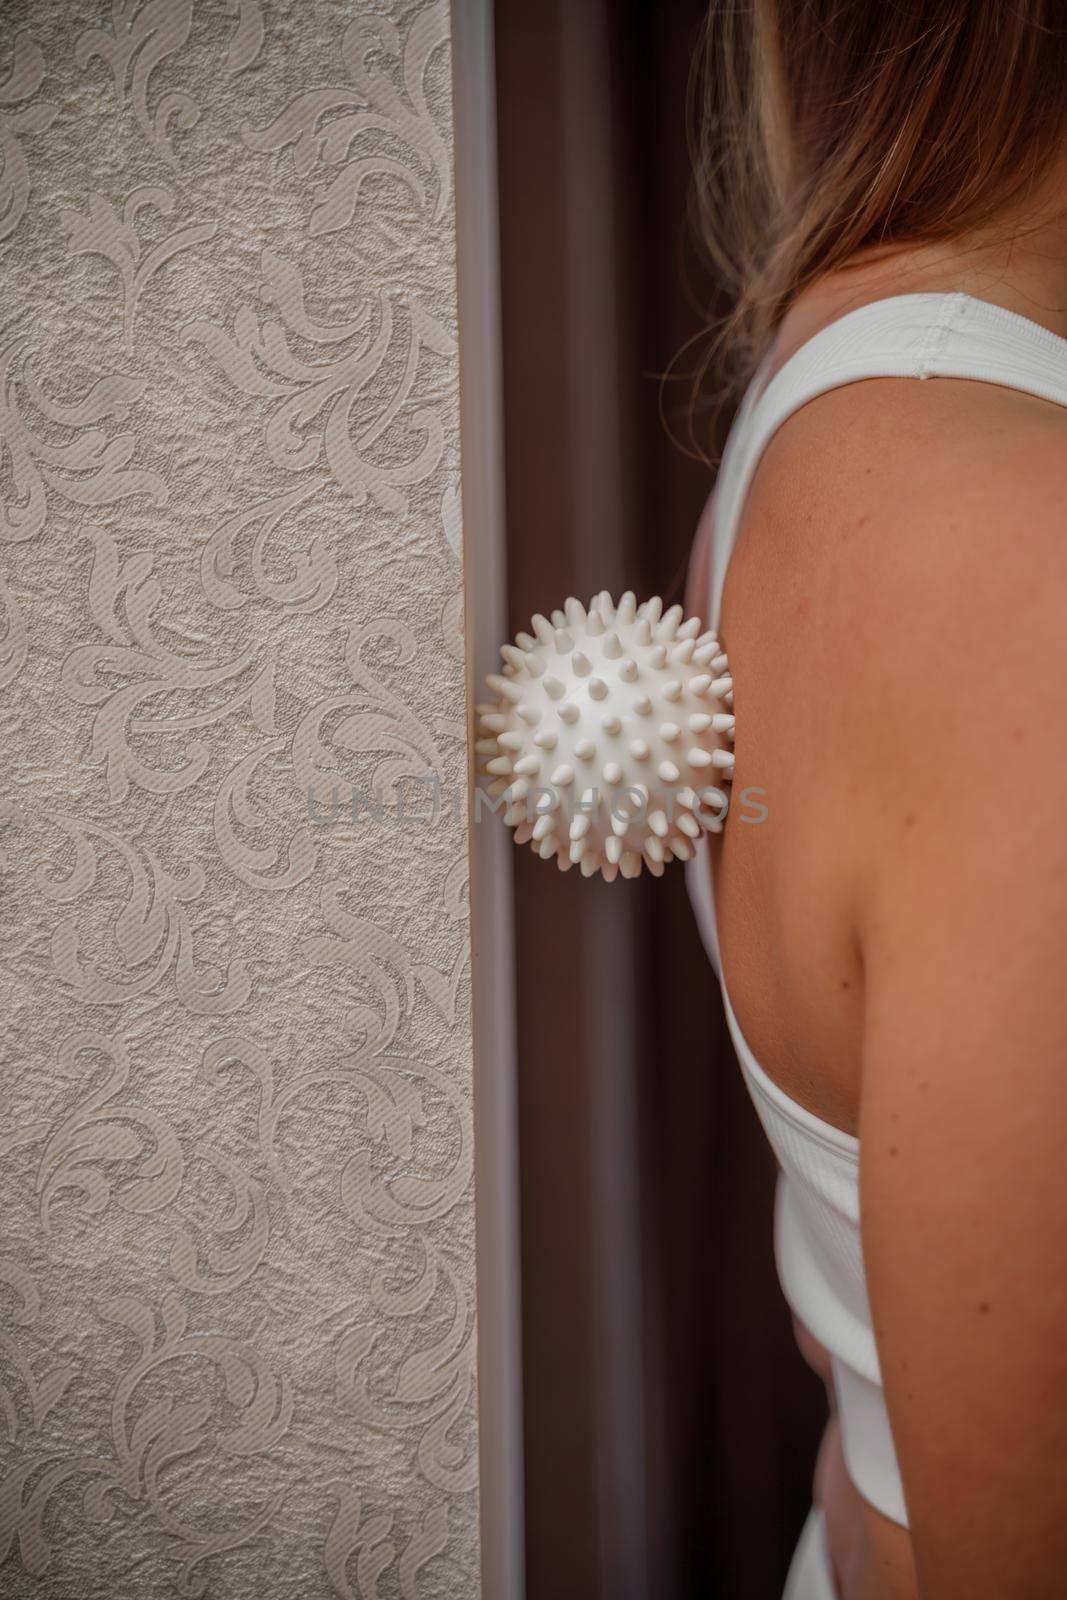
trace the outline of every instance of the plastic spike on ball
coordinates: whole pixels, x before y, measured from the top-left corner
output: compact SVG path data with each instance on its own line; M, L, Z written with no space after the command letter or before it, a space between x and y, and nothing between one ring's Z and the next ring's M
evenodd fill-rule
M494 701L479 706L478 758L491 797L519 842L565 870L577 865L584 876L636 878L645 867L657 877L673 858L688 860L702 834L721 831L728 799L717 783L732 779L734 726L732 684L727 659L716 637L677 605L664 612L659 597L640 604L629 591L616 604L604 590L586 607L572 597L549 618L535 614L530 630L502 648L503 669L486 679Z

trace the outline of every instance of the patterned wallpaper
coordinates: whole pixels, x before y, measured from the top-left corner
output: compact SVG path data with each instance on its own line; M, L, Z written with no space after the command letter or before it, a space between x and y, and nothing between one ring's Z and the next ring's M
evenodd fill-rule
M478 1594L473 1225L457 384L448 9L439 0L3 0L0 40L0 1596L149 1600L156 1595L428 1600Z

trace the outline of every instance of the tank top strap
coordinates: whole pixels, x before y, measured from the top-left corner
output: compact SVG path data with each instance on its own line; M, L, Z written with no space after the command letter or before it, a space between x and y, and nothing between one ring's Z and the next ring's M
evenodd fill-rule
M876 377L959 378L985 382L1022 391L1067 407L1067 341L1027 318L961 292L942 294L909 294L872 302L840 317L806 341L767 382L761 369L747 392L730 433L715 491L708 627L717 627L726 575L749 486L767 444L784 422L807 402L835 388Z

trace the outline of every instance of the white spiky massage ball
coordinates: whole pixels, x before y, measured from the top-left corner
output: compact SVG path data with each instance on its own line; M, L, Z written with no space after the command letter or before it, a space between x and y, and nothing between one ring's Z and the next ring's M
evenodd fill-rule
M733 769L732 681L718 639L675 605L664 614L659 597L639 605L630 591L616 605L604 590L586 608L572 597L550 619L535 614L532 634L519 632L515 645L502 646L503 672L486 679L496 701L478 706L480 736L476 748L491 796L520 844L528 842L543 859L555 856L562 871L577 863L586 877L600 870L606 879L638 877L644 864L658 877L672 858L689 859L702 832L720 832L728 798L713 780L729 780Z

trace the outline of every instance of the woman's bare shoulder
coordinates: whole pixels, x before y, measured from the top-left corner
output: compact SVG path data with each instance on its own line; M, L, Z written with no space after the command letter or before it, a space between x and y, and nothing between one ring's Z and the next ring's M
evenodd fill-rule
M776 523L810 527L821 517L828 533L837 538L871 528L863 543L870 559L881 555L891 568L894 547L914 556L920 546L939 556L968 558L968 532L984 553L1006 564L1028 551L1054 558L1063 544L1067 482L1067 408L995 384L951 379L926 380L881 378L843 386L808 403L784 424L767 446L746 507L746 524L769 512ZM880 545L872 533L891 530L896 538ZM931 539L931 529L941 530L943 538Z
M880 686L924 693L939 684L952 693L985 678L988 693L1005 671L1063 660L1067 640L1067 409L986 383L903 379L867 381L831 392L798 411L770 442L751 489L727 595L730 649L744 648L778 601L800 602L807 620L817 611L820 637L812 668L830 673L861 707Z

